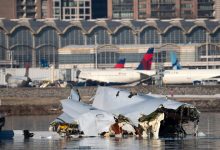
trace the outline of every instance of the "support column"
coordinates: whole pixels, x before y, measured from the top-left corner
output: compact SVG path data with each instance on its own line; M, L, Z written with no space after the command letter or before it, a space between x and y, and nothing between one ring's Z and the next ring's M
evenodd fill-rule
M109 41L110 39L109 44L113 45L112 44L112 34L109 34Z
M32 34L33 38L32 47L33 47L32 50L32 67L36 67L36 51L35 40L35 36L36 35Z
M160 38L159 41L161 47L162 45L162 35L161 33L159 37Z
M209 34L206 30L206 61L207 65L206 63L206 69L209 69L209 62L208 57L209 45L209 41L210 37L209 39Z
M88 41L87 43L87 38L86 34L83 34L84 38L84 45L87 45Z
M5 60L10 60L11 55L10 57L11 52L10 54L9 43L9 34L7 34L5 35L6 39L5 37L6 42L5 40L6 44L6 50L7 52L5 53L9 54L5 57L7 59Z
M58 48L59 50L62 46L62 42L61 44L62 40L61 42L62 34L58 34Z
M134 34L135 36L135 43L137 46L138 42L138 33Z

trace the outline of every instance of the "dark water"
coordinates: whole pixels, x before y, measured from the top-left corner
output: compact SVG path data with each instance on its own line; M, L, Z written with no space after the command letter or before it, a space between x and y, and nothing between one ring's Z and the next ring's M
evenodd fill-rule
M96 149L100 150L105 149L113 150L116 149L120 150L125 149L129 149L133 150L138 149L184 149L220 149L220 113L201 113L199 128L200 132L204 132L205 136L195 137L188 137L181 139L163 138L155 140L151 139L138 139L133 137L123 138L104 138L98 137L84 138L68 140L62 139L58 140L46 139L33 139L25 140L22 138L16 138L12 140L0 140L0 150L5 149L9 150L14 149L41 150L48 149L52 150L59 149L84 149ZM27 129L32 131L36 131L40 130L43 131L47 131L49 122L53 120L57 116L14 116L12 117L7 117L6 123L4 129L12 129L16 130Z

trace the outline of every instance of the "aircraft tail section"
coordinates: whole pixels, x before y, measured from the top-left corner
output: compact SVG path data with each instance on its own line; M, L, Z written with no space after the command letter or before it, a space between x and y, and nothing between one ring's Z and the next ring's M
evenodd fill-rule
M25 64L25 75L23 76L28 77L29 77L29 71L30 65L29 64Z
M170 54L171 61L172 65L172 69L174 70L178 70L182 68L181 67L179 63L179 61L177 57L175 52L171 51Z
M126 59L124 58L122 59L118 59L120 60L116 63L118 64L115 64L114 68L124 68L124 66Z
M139 70L151 70L151 67L153 58L154 48L149 48L148 50L144 55L139 65L136 69Z
M32 81L29 76L29 72L30 64L26 63L28 64L25 64L26 71L25 72L25 77L27 77L26 82L25 80L22 86L29 86L29 82L31 82Z
M40 63L42 68L43 67L49 67L48 62L45 58L41 58Z

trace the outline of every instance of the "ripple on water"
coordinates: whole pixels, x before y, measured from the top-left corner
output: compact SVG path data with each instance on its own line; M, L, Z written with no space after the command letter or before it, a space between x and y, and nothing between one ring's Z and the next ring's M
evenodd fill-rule
M114 149L118 150L127 149L173 149L219 149L220 145L220 130L219 126L220 122L220 113L201 113L201 116L199 126L199 130L203 132L206 136L197 137L197 138L189 136L185 138L175 138L177 139L169 138L161 138L156 140L150 139L138 139L133 137L123 138L104 138L100 137L86 138L82 138L69 140L59 139L61 140L45 139L34 139L24 140L23 138L19 138L12 140L0 140L0 150L24 149L25 150L40 150L49 149L53 150L60 149L83 149L81 150L90 149L95 149L99 150L106 149ZM6 118L6 122L5 129L26 129L34 131L41 130L45 131L48 130L48 125L56 116L12 116Z

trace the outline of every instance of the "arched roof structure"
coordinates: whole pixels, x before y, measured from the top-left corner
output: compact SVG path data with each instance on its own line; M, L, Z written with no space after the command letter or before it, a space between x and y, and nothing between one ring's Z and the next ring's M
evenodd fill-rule
M162 20L157 19L137 20L107 20L109 19L103 20L79 20L63 21L55 19L43 19L39 20L31 19L14 19L10 20L6 19L0 19L0 27L4 30L6 34L8 33L12 33L15 29L21 26L25 26L30 29L33 33L37 34L45 27L51 27L56 29L58 34L59 33L61 34L66 32L70 27L75 26L79 27L82 31L84 33L91 33L93 29L100 26L105 28L111 33L116 33L119 29L124 27L128 27L135 33L142 31L144 28L149 27L153 27L157 29L159 33L166 33L169 29L173 27L177 27L181 28L184 32L185 33L189 33L195 28L200 27L204 27L210 34L216 32L220 26L220 20L199 19L189 20L180 19Z

